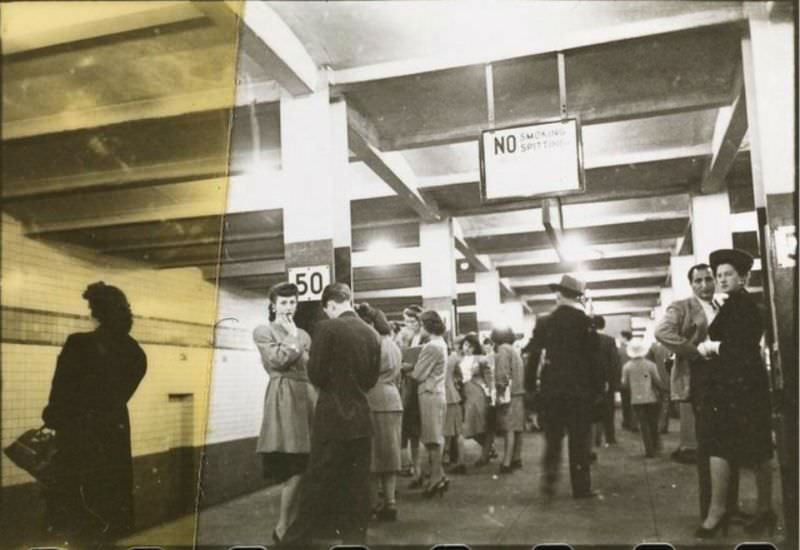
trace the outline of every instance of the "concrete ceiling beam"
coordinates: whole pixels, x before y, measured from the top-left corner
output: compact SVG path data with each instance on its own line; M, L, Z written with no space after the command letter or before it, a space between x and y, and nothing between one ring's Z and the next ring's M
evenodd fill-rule
M348 138L349 148L383 181L392 189L401 200L419 215L422 220L429 222L441 221L442 215L434 201L425 198L417 191L416 178L411 168L400 154L390 157L373 145L377 135L368 119L355 109L352 105L348 105Z
M69 4L55 5L51 3L37 6L38 2L3 5L3 57L24 52L147 28L200 18L204 15L191 4L184 1L149 1L145 2L97 2L88 7L81 9Z
M720 109L712 142L714 146L711 159L706 169L700 187L702 193L707 194L720 192L727 187L726 178L734 163L748 129L748 123L745 91L742 85L738 95L730 108Z
M329 78L332 84L342 90L368 82L474 65L482 65L510 59L557 52L653 35L680 31L721 24L740 22L747 19L740 4L710 5L691 13L660 17L608 26L597 26L559 34L551 40L542 40L540 36L532 37L530 43L492 51L491 47L464 53L457 52L444 55L381 63L331 71Z
M143 120L174 117L194 113L224 109L259 103L273 103L280 99L280 89L275 81L236 85L232 82L230 86L193 93L154 98L110 105L77 111L70 111L50 116L8 121L2 124L3 141L91 128L97 128L110 125Z
M266 2L247 2L244 6L244 13L239 13L240 2L212 2L194 0L193 5L223 29L228 29L241 17L246 27L241 32L251 31L252 36L248 37L240 36L240 43L250 42L251 37L255 49L248 53L254 61L262 65L277 82L292 95L302 95L314 92L319 84L318 68L300 40L278 14Z

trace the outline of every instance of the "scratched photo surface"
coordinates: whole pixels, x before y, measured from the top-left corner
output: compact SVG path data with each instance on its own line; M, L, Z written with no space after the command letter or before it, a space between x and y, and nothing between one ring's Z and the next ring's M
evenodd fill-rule
M793 2L587 1L61 1L0 4L2 56L2 169L0 405L0 549L260 546L356 544L429 548L436 544L528 548L540 542L627 549L643 542L668 542L680 548L761 540L789 550L797 544L797 283L795 159L795 9ZM733 324L750 329L747 395L726 401L742 411L712 427L688 400L689 369L712 317L744 293L758 315ZM581 310L591 336L565 345L587 366L567 387L592 387L575 402L553 397L541 383L559 360L543 320L565 303ZM734 248L754 260L738 291L727 291L706 265L713 250ZM745 467L729 469L723 494L706 449L723 439ZM646 360L655 368L644 406L632 378ZM667 325L692 298L684 324L671 337ZM719 349L702 345L709 365L727 366ZM724 507L731 526L713 531L711 517Z

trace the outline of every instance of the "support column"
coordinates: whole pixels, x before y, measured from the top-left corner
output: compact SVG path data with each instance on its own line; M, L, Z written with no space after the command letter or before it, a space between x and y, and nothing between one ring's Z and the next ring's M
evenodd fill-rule
M504 324L510 326L516 334L524 334L527 326L525 322L525 314L523 304L519 301L516 300L502 303L500 308L501 318Z
M448 218L440 222L420 224L421 278L423 293L423 308L437 311L444 319L450 336L455 337L455 309L454 305L457 299L457 287L455 265L454 233L452 220Z
M691 200L692 240L695 263L709 263L709 253L717 249L726 248L732 248L732 227L728 191L720 193L693 196Z
M674 300L686 298L692 296L692 290L691 285L688 279L688 270L697 263L694 256L689 255L683 256L672 256L670 259L670 274L672 299ZM665 303L665 307L669 305Z
M495 270L485 272L479 272L475 274L476 299L476 308L478 325L478 329L481 334L490 331L497 322L502 318L501 305L500 280L498 272Z
M294 268L312 268L327 275L326 283L336 281L335 243L345 232L349 234L349 193L340 193L336 186L338 180L343 179L344 171L342 164L348 162L346 116L342 127L342 104L330 105L327 84L324 89L305 96L295 97L283 95L280 105L281 127L281 154L284 190L283 224L285 259L289 280ZM315 322L324 316L319 306L319 288L312 288L311 292L302 297L296 316L297 325L312 333ZM343 268L345 280L351 280L349 267ZM346 207L342 194L347 200Z
M796 113L794 99L795 72L794 55L794 19L792 6L781 3L755 3L746 5L749 20L748 33L742 40L742 55L750 142L754 196L758 220L764 294L768 312L766 339L770 349L771 377L775 401L780 405L775 428L781 472L787 547L797 547L798 487L796 460L798 453L798 358L796 340L796 312L797 286L795 276L797 247L795 217L796 192L795 181L796 160L794 146ZM778 253L786 244L786 254ZM794 234L794 242L788 235Z
M353 291L352 260L351 200L351 180L349 173L348 127L346 101L340 100L330 104L331 120L332 171L334 175L334 270L336 282L347 284Z

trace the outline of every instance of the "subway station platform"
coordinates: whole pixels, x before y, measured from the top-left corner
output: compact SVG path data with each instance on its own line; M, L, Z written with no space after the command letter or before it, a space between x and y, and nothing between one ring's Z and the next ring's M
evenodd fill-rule
M707 541L695 539L692 533L699 524L696 468L692 465L682 465L671 460L669 454L677 445L677 421L672 421L672 432L663 437L664 449L658 457L645 460L639 435L620 429L616 446L596 448L598 459L592 470L593 488L602 495L593 500L575 500L570 496L565 447L562 477L555 497L548 501L541 493L539 460L544 441L541 433L526 433L523 450L523 469L509 475L497 476L498 460L483 468L469 468L467 475L450 475L450 488L443 498L424 499L419 491L407 490L408 478L400 478L398 485L398 521L391 523L370 523L367 543L371 547L402 545L430 547L438 543L458 543L494 548L500 546L530 547L540 543L562 542L577 546L584 545L631 548L642 542L668 542L678 549L693 547L734 549L740 542L753 541L740 526L732 525L727 535ZM278 516L279 488L272 487L202 511L197 521L197 546L230 547L236 545L270 545L271 533ZM119 542L120 546L146 545L187 546L195 525L195 517L187 517L137 534ZM752 510L755 505L755 485L751 473L742 472L739 500L744 511ZM783 549L783 525L781 519L773 536L763 535L754 539L772 542ZM774 510L781 516L780 492L776 465ZM467 444L468 464L477 459L477 446Z

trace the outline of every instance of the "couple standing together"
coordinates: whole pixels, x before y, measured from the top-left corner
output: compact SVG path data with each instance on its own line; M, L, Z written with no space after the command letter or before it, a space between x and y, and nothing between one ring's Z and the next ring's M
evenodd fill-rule
M370 511L370 475L372 426L370 409L366 394L378 382L381 366L381 345L377 332L358 317L352 306L352 293L347 285L337 283L327 286L322 292L321 307L328 318L315 324L313 339L294 324L293 318L297 305L297 287L285 282L270 290L270 324L255 328L254 339L270 378L265 400L264 419L257 449L262 456L265 474L282 484L280 517L272 537L276 545L306 544L315 536L343 539L345 544L364 544Z
M729 522L740 521L750 535L774 529L777 518L771 508L771 412L768 377L761 358L759 345L764 327L757 304L745 289L753 261L751 255L739 250L724 249L711 252L709 264L697 264L687 272L694 296L671 303L656 328L655 338L677 356L671 376L672 398L681 401L681 446L690 447L696 434L701 524L695 533L698 538L712 538L720 528L725 531ZM755 516L748 517L738 510L738 471L740 467L755 470L757 491L757 508ZM715 290L721 291L723 300L715 299Z

